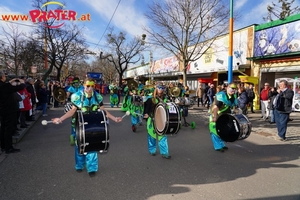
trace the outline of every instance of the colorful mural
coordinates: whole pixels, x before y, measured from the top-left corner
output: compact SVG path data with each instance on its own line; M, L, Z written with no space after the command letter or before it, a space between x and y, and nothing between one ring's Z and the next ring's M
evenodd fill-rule
M267 56L287 53L296 52L300 51L300 21L297 21L289 23L270 28L265 29L258 31L255 32L254 53L254 57Z
M170 72L179 71L179 62L176 56L171 56L173 57L170 57L158 60L152 63L151 69L151 73L159 73Z
M189 63L187 71L188 74L205 73L211 72L228 71L228 63L229 35L216 39L206 53L202 55L199 59L193 62ZM234 32L233 37L233 71L238 69L237 62L240 65L246 64L247 60L246 60L248 48L248 30L246 29L238 32Z
M148 75L150 70L150 69L149 65L145 65L147 66L134 67L134 68L127 69L123 75L124 75L124 78L132 78L136 76L144 75Z

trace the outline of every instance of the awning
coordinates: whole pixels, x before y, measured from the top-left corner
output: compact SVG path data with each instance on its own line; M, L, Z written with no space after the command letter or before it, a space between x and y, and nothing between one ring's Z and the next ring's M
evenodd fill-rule
M240 70L233 70L233 73L239 73L245 76L249 76L243 72L246 70L242 69L238 69ZM227 71L222 71L218 72L220 74L224 74L229 72Z
M199 73L197 74L187 74L187 78L202 78L200 77L206 78L204 77L209 78L210 78L212 74L213 73Z

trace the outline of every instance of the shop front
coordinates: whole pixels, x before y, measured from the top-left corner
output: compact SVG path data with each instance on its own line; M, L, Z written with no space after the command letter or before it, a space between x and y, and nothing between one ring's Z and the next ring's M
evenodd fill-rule
M272 86L276 86L275 83L277 79L284 78L288 78L295 79L295 77L300 77L300 50L298 42L300 38L300 20L300 14L299 14L288 17L283 20L278 20L264 24L259 25L255 27L254 51L253 56L250 60L252 60L253 68L253 76L260 77L259 87L261 88L263 84L267 82Z
M187 70L187 80L189 81L195 77L199 80L208 80L212 83L216 85L220 85L228 81L228 63L229 35L227 34L216 39L213 43L205 52L200 58L195 61L191 62ZM240 82L239 75L251 75L251 67L250 62L245 58L252 55L254 26L249 27L235 31L233 35L233 64L232 68L233 72L233 82Z

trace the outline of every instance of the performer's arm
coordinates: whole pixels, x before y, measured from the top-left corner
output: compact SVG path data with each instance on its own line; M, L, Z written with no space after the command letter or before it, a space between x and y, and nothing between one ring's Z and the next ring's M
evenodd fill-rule
M219 109L217 105L214 105L212 109L213 118L212 121L215 122L217 121L218 113Z
M148 98L144 105L145 105L144 108L144 118L148 118L151 111L152 105L152 98Z
M212 120L213 122L217 122L216 121L218 117L218 113L220 109L224 104L222 101L215 100L215 102L212 108L213 119Z
M99 105L101 110L105 111L107 117L112 120L116 122L121 122L122 120L122 118L120 117L116 117L112 115L109 111L105 110L105 108L103 102L99 102L101 103Z
M73 105L71 110L70 110L62 116L59 118L53 118L52 121L54 124L59 124L63 122L64 120L69 118L73 116L77 110L77 107L74 105Z

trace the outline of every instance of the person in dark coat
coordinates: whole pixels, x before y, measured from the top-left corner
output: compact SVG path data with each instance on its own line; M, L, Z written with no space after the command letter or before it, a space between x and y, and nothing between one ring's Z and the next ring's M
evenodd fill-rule
M255 92L253 90L253 84L250 84L248 89L246 90L248 97L248 103L250 107L251 112L254 113L255 113L253 109L253 102L255 98Z
M0 71L0 107L1 129L0 135L1 145L1 150L6 152L6 154L20 152L20 149L17 149L13 147L12 142L12 137L16 130L16 126L15 128L16 123L17 113L19 109L18 102L16 102L15 96L16 92L25 88L24 80L16 78L11 80L8 82L6 82L6 76L4 72ZM17 82L17 85L15 86L12 85L13 82Z
M36 94L34 86L34 80L32 78L28 78L26 81L26 89L31 95L31 102L32 108L31 110L27 112L26 116L26 120L29 121L33 121L35 120L33 115L34 111L34 107L36 107Z
M286 80L281 80L279 84L279 89L277 90L278 94L275 99L273 103L274 107L275 107L274 111L274 115L277 128L278 132L278 139L282 141L286 141L286 138L287 124L289 120L289 116L292 111L292 105L293 101L294 91L288 88L287 86L288 84Z
M247 92L246 92L244 87L240 86L238 90L238 106L241 112L240 114L248 115L247 114L247 109L248 99Z
M36 102L36 106L37 108L40 104L39 99L40 101L39 97L40 98L39 96L40 84L42 82L40 78L38 78L34 83L34 90L35 88L36 95L38 102Z
M49 90L47 90L47 89L44 82L42 82L40 83L39 98L40 96L39 103L40 101L40 106L37 107L36 110L42 110L42 116L48 116L47 113L47 106L48 100Z
M271 88L268 95L269 102L268 104L268 108L270 111L270 122L268 123L272 124L275 123L274 112L274 107L273 103L278 93L276 88L275 87L271 87Z

